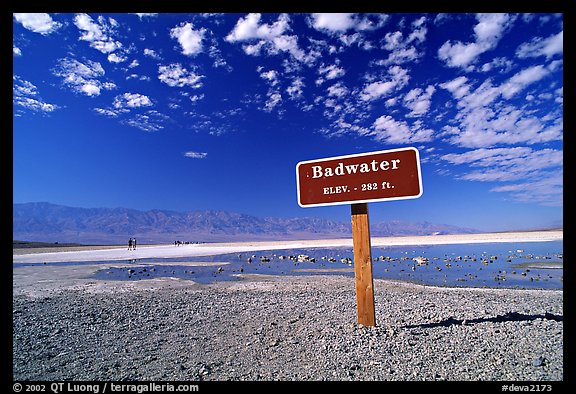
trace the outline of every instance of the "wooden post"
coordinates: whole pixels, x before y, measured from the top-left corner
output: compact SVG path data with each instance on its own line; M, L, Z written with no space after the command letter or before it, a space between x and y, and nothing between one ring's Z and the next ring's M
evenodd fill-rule
M356 287L356 297L357 305L358 323L367 326L376 326L372 269L371 245L369 224L368 207L368 203L357 203L351 205L352 229L354 256L354 267Z

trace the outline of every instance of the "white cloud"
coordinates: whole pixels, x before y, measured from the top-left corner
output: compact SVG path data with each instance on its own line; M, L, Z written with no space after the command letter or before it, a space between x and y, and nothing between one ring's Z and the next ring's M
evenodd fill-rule
M510 193L512 200L523 203L536 204L547 206L555 206L559 207L563 205L563 170L557 171L540 172L541 179L528 182L514 183L496 187L490 189L491 192L505 192Z
M468 78L464 76L460 76L450 81L440 84L441 87L451 92L455 98L461 98L469 93L470 87L466 82L468 81Z
M171 37L177 39L182 48L182 54L189 56L194 56L202 52L203 48L202 42L206 29L194 30L192 23L188 22L189 23L183 23L179 26L172 28L170 34Z
M424 92L421 88L415 88L411 90L405 95L403 101L404 105L412 111L406 116L421 116L427 113L430 107L431 103L431 97L436 89L433 85L429 85Z
M563 150L545 149L537 150L527 147L511 147L509 148L483 148L474 150L459 154L447 154L440 157L441 159L457 165L465 164L471 167L478 167L483 168L478 171L474 171L464 174L460 178L465 180L484 181L505 181L539 179L541 171L563 166Z
M155 17L159 14L157 13L135 13L140 19L141 20L146 17Z
M123 109L117 109L117 110L102 108L93 108L94 111L99 114L105 116L112 118L117 118L122 112L126 112L129 110Z
M480 167L480 169L467 172L457 178L464 180L487 182L507 182L504 185L492 187L489 191L510 193L512 200L522 202L554 206L562 206L562 184L563 150L545 149L537 150L527 147L521 147L497 148L482 148L460 153L453 153L440 156L441 159L455 165L466 165L472 168Z
M498 68L501 73L506 73L510 71L514 66L514 62L504 57L495 57L489 62L485 63L481 66L479 71L486 72L492 71L494 68Z
M21 49L15 46L13 46L13 56L22 56L22 52Z
M347 95L349 91L341 82L336 83L338 84L331 85L331 86L327 88L327 95L330 97L334 97L341 98Z
M114 63L119 63L123 62L127 60L127 57L122 55L119 55L115 53L110 53L107 58L109 62Z
M100 95L101 90L99 84L90 82L87 82L82 84L82 85L78 87L79 91L83 93L88 96L96 96Z
M145 113L135 115L131 118L127 119L121 121L121 123L126 124L130 126L138 128L144 131L151 132L159 131L164 128L163 124L171 118L157 111L153 110L150 110Z
M274 55L283 52L287 52L295 59L299 61L310 61L313 59L307 55L298 47L297 36L284 34L290 30L289 22L291 18L286 14L281 14L276 22L270 24L260 23L261 19L261 14L257 13L251 13L244 18L240 18L232 31L226 36L225 40L232 43L241 42L252 42L257 41L253 44L247 44L243 46L245 53L256 56L260 54L263 49L269 54Z
M487 147L503 144L534 144L552 141L562 140L563 128L562 111L551 111L542 106L543 100L551 100L554 95L549 91L538 92L538 87L526 96L526 100L512 101L521 92L549 75L550 71L542 65L537 65L521 70L500 84L495 86L491 79L484 80L478 87L472 88L472 81L465 77L460 77L438 85L451 92L456 100L457 114L450 119L447 130L458 130L454 133L450 132L443 134L448 137L445 141L459 146L472 148Z
M324 81L324 79L329 80L335 79L344 76L346 72L344 68L340 67L335 64L330 64L332 65L326 65L328 66L322 65L318 70L318 74L322 76L318 81L320 81L320 83Z
M59 106L45 102L41 97L36 86L30 82L23 79L18 76L13 76L13 104L36 112L49 113L61 108Z
M161 60L161 58L156 51L153 50L148 48L145 48L143 52L144 55L151 58L155 60Z
M188 158L199 159L203 159L207 157L208 153L204 152L200 152L188 151L184 153L184 156Z
M404 40L402 31L389 32L385 35L383 48L391 52L386 59L378 60L374 63L380 65L399 64L416 61L423 55L423 51L419 52L416 46L420 46L425 41L427 30L425 23L427 18L423 16L412 23L411 26L413 29Z
M512 97L517 93L525 88L529 85L541 79L550 73L541 65L537 65L523 70L517 73L501 86L502 95L508 99Z
M115 84L111 82L102 82L99 78L103 77L105 72L101 64L95 61L87 60L83 63L77 60L69 58L59 59L57 67L52 70L54 75L61 77L64 85L70 88L75 92L90 96L96 96L100 95L102 89L109 90L116 88Z
M388 115L383 115L376 119L373 125L374 131L372 134L376 140L383 141L392 144L405 144L417 142L424 142L432 140L433 136L433 130L429 129L423 129L417 125L410 126L407 122L397 120Z
M521 58L544 56L547 58L551 58L555 55L563 53L563 31L544 39L538 36L530 41L519 46L516 52L517 56Z
M113 104L115 108L134 108L152 106L153 104L149 97L141 94L135 93L124 93L124 94L116 96Z
M287 14L282 14L274 24L260 24L261 17L261 13L250 13L244 18L239 19L236 25L226 38L227 42L236 42L249 41L255 39L271 40L284 34L285 31L289 30L288 21L289 23L289 18Z
M279 82L278 76L278 72L274 70L267 70L269 71L262 72L260 73L260 77L266 80L270 83L271 86L275 86L280 83Z
M334 33L344 32L354 27L356 23L353 18L354 14L352 13L315 13L311 15L312 19L312 26L318 30L322 30Z
M43 35L47 35L55 31L62 26L62 24L54 21L53 20L48 13L14 13L13 15L17 22L21 23L23 27L33 32L38 33Z
M477 14L477 18L478 22L474 28L476 41L470 43L454 42L447 41L439 48L438 53L439 58L444 61L450 67L460 67L468 70L470 65L475 62L479 55L491 49L495 48L505 31L511 26L512 18L506 14L491 13L487 14Z
M96 22L87 14L83 13L75 15L74 23L82 33L80 39L89 42L90 46L105 54L109 54L122 48L122 43L113 39L112 36L118 24L113 18L108 18L108 20L102 16L98 16L98 22Z
M193 88L199 88L202 86L201 79L204 77L192 71L189 71L180 64L178 63L167 65L168 66L163 65L158 68L159 75L158 77L160 81L172 87L178 87L189 86Z
M474 109L467 113L459 116L459 132L448 139L448 142L459 146L472 148L496 146L502 144L518 144L522 143L533 144L558 140L562 140L562 122L560 118L547 122L518 110L512 110L507 107L497 111L481 107Z
M201 95L191 95L189 98L191 101L192 102L194 103L203 99L204 99L205 95L203 94L199 94Z
M302 98L303 94L303 89L305 86L304 81L303 83L303 78L299 77L296 77L292 82L290 86L286 89L286 91L291 99L298 99Z
M337 34L346 32L347 30L368 31L377 29L383 26L387 21L389 16L385 14L368 14L361 17L357 14L351 13L313 13L311 15L310 24L314 29L331 34Z
M282 97L280 93L281 92L270 90L267 94L268 99L265 104L264 109L266 112L270 112L275 108L280 105L282 101Z
M369 84L364 87L363 92L360 99L367 101L376 99L382 96L386 95L392 91L397 84L393 81L376 81L378 82L373 82Z
M378 81L365 85L360 96L361 100L366 101L371 101L387 95L394 91L394 90L403 88L407 84L410 77L409 76L406 70L398 66L393 66L388 71L390 78L384 81Z

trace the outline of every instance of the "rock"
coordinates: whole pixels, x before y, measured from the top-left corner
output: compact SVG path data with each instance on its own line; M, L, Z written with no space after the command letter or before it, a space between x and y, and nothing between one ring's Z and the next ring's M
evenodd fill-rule
M245 281L234 284L157 288L153 291L137 289L101 292L64 290L38 298L13 295L13 380L111 380L115 381L196 379L201 380L350 380L482 380L563 381L563 291L531 291L500 289L455 289L393 284L375 279L376 328L357 325L354 279L336 276L319 276L310 279L299 277ZM217 265L207 271L214 274Z
M199 372L198 372L200 376L205 376L211 373L209 366L203 365L199 370Z
M532 365L535 367L540 367L544 365L545 363L545 359L543 356L539 356L535 358L534 358L532 362Z

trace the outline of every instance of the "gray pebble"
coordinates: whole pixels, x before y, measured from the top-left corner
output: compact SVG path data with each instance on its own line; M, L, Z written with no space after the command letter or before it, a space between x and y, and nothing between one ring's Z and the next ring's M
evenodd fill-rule
M81 290L64 290L38 298L13 296L13 379L43 381L84 380L183 380L445 380L449 381L500 380L536 381L563 380L563 292L559 290L465 289L439 288L374 280L377 327L367 327L357 324L354 278L332 276L285 277L271 279L182 287L95 293Z

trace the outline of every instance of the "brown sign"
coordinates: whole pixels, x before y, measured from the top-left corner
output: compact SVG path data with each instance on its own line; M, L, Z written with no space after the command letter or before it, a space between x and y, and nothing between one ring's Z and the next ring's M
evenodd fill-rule
M296 165L298 202L301 207L308 207L319 206L418 198L423 194L422 186L419 153L414 147L327 158L300 162Z

